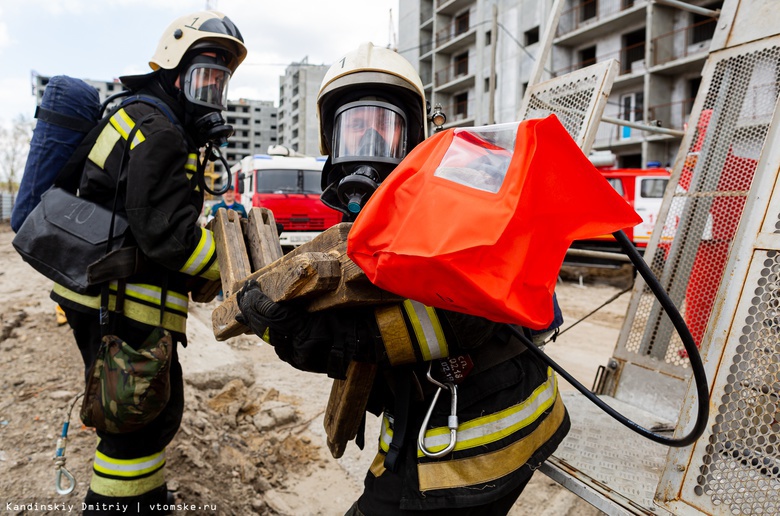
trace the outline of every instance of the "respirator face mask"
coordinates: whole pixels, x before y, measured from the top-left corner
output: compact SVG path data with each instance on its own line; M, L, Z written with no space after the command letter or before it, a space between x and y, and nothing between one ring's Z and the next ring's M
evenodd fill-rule
M183 92L187 102L187 109L196 142L201 147L210 141L220 148L226 146L228 137L232 135L234 129L224 121L221 112L227 109L227 99L228 85L231 73L228 68L220 64L221 60L215 55L202 54L194 57L183 75Z
M385 102L369 100L362 100L347 104L338 109L335 114L331 160L335 167L340 167L344 176L338 183L337 192L339 200L346 208L346 213L353 216L357 215L376 188L405 157L407 150L407 123L405 114L399 109L391 104Z

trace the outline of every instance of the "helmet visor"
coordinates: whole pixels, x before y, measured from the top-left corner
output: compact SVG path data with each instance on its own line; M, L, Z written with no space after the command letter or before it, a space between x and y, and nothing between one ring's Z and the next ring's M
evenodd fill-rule
M406 153L406 121L404 113L388 103L371 101L359 101L345 105L337 111L335 116L332 163L348 161L374 161L394 163L400 163Z
M188 101L195 104L222 111L227 110L227 100L228 84L231 73L229 69L225 67L217 65L199 63L191 66L186 73L184 93Z

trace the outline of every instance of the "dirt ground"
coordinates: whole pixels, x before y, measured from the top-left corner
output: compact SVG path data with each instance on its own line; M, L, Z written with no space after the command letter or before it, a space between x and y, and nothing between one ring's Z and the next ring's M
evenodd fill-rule
M185 378L186 407L181 429L167 451L167 479L179 507L173 514L221 514L342 515L361 492L363 476L374 455L379 422L369 415L365 450L361 452L351 443L341 460L332 459L326 447L322 419L331 381L324 377L299 372L278 360L270 347L247 335L224 342L215 341L211 332L211 311L217 304L192 304L188 326L189 346L180 352ZM82 390L81 361L68 326L56 323L55 306L48 295L51 284L21 260L11 245L13 234L6 222L0 225L0 455L0 514L55 514L78 513L91 476L91 461L96 437L91 429L83 427L78 418L78 404L73 411L66 449L67 468L76 478L76 489L63 497L55 493L55 470L53 462L57 441L75 395ZM615 344L630 296L626 294L546 347L547 353L589 387L598 366L606 363ZM624 272L584 270L569 270L557 290L566 321L564 328L619 292L631 278ZM594 515L600 512L542 474L537 473L509 515ZM561 381L561 389L571 388Z

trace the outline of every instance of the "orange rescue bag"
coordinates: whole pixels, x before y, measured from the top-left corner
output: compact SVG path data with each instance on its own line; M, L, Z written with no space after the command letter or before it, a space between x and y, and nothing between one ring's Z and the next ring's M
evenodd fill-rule
M607 182L585 156L554 115L518 123L444 130L420 144L406 157L374 193L353 224L348 239L348 256L364 271L372 283L385 290L435 307L481 316L497 322L515 323L534 329L546 328L553 319L553 291L565 254L573 240L596 237L638 224L642 219Z

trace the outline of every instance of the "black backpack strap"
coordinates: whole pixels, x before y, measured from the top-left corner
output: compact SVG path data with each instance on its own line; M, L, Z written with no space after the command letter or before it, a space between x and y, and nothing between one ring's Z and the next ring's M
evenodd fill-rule
M67 115L38 106L35 111L34 118L55 125L77 132L86 134L94 128L97 123L96 121L88 120L84 118Z
M140 94L136 94L126 98L121 102L120 106L124 107L125 106L137 102L141 102L153 106L164 114L172 123L178 127L182 126L180 122L168 105L158 98L148 95Z

